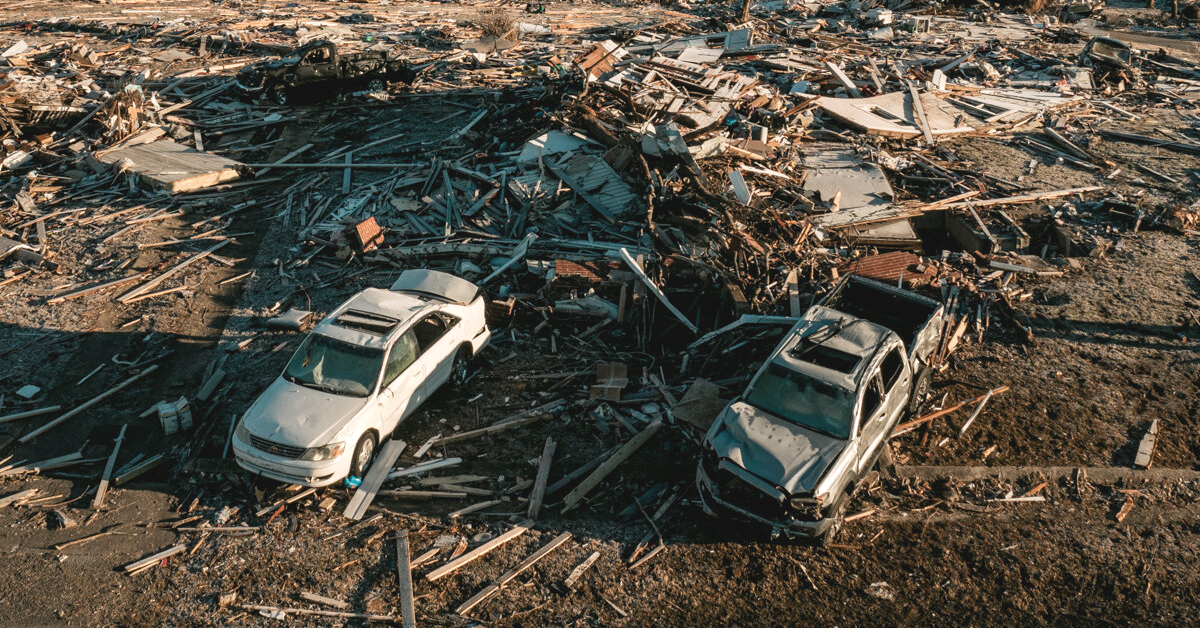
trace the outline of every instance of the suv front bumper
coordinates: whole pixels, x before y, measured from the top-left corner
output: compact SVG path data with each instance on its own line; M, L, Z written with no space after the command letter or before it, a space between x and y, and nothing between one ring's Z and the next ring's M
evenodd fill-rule
M769 526L774 534L782 534L791 538L815 539L824 535L834 523L834 519L824 518L818 521L802 521L795 519L789 519L785 521L772 520L761 516L719 498L716 485L705 471L702 464L697 464L696 483L704 512L712 516L723 516L745 520Z

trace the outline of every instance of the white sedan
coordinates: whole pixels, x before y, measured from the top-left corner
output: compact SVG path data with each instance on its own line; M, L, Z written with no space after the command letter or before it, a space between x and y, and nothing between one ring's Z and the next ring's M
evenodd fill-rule
M234 433L233 447L238 464L251 473L281 481L308 486L326 486L349 476L363 476L381 439L390 436L397 425L448 380L457 387L467 381L469 360L485 347L491 336L485 320L485 300L479 288L469 281L437 271L406 270L389 290L370 288L352 297L319 323L296 352L284 371L244 414Z

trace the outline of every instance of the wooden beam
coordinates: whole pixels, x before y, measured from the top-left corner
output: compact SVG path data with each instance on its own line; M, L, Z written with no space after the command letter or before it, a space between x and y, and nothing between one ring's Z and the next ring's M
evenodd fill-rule
M699 328L694 324L675 307L647 275L642 268L630 254L626 248L621 248L619 252L624 260L639 278L651 291L668 309L677 318L690 330L694 333L699 333Z
M187 544L179 544L123 566L123 570L128 573L133 572L145 567L155 564L163 559L179 553L187 549Z
M529 530L535 523L531 520L527 519L509 530L467 553L426 574L426 580L435 581L451 574L466 565L480 558L495 549L520 536Z
M486 435L490 435L510 429L543 420L550 417L550 411L565 405L565 401L560 398L521 412L487 427L451 435L433 441L432 446L440 446L463 441Z
M569 532L563 532L522 561L516 566L502 575L489 585L464 602L455 609L455 614L464 615L481 603L498 594L503 587L554 550L570 540L573 535Z
M47 301L48 304L55 304L60 303L123 284L143 279L148 273L143 271L134 275L106 282L88 287L52 298Z
M398 458L406 447L406 442L393 439L388 439L387 443L379 453L343 512L344 517L354 520L360 520L373 500Z
M398 532L396 540L398 586L400 590L402 624L403 628L416 628L415 613L408 533L408 529L403 529Z
M616 453L603 463L564 498L562 512L565 513L576 507L585 496L605 479L615 469L655 435L663 425L661 417L652 423L624 444Z
M932 133L930 125L926 117L925 111L918 92L915 83L909 82L909 94L912 100L914 110L916 114L916 121L925 138L926 142L931 146L935 144L935 139Z
M28 418L57 411L61 409L60 405L56 405L7 415L0 417L0 423L3 423Z
M394 622L396 618L391 615L380 615L339 611L332 611L313 609L291 608L246 604L240 606L248 610L273 612L287 614L310 615L348 619L361 619L371 622Z
M539 462L539 466L534 486L531 495L527 515L529 519L536 520L538 516L544 497L556 444L552 438L547 437Z
M23 444L71 418L96 405L110 396L131 385L143 377L157 370L159 365L151 365L150 367L122 382L79 406L20 438L18 442Z
M569 589L573 588L585 572L598 560L601 555L599 551L595 551L574 568L564 581L564 585Z
M95 495L91 504L91 508L95 510L102 507L111 476L123 441L127 430L128 424L124 424L114 442L114 447L108 459Z
M826 62L826 66L834 76L846 89L848 93L855 98L863 98L862 93L848 76L835 64L831 62Z
M975 403L981 402L982 400L991 396L1000 394L1009 390L1009 386L1006 385L990 390L986 393L975 398L963 401L943 409L913 420L897 425L891 436L895 437L912 430L921 425L940 417L951 413L965 406Z
M169 270L160 275L156 278L118 297L117 302L126 303L131 299L145 293L188 266L204 258L232 241L233 240L223 240L208 249L197 254L178 264Z

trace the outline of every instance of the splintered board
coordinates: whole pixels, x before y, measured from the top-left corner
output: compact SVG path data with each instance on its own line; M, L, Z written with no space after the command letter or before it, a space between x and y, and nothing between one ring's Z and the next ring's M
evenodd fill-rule
M239 162L213 154L201 152L168 140L161 140L146 144L133 146L113 151L99 157L101 162L117 167L122 160L130 160L128 170L137 173L144 182L151 187L174 193L186 193L237 179Z

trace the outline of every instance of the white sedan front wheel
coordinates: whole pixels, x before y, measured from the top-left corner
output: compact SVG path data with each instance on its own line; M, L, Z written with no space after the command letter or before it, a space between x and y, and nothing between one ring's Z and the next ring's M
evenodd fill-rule
M359 477L363 476L369 467L375 452L377 441L373 432L366 432L359 440L353 453L353 457L351 462L350 475Z

